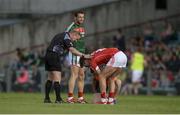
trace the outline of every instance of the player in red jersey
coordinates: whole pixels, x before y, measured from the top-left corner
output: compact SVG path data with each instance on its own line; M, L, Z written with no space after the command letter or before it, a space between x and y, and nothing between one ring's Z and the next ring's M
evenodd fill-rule
M101 48L103 49L99 49L95 51L92 53L91 52L92 57L90 61L90 68L94 71L99 74L100 72L100 70L99 65L106 64L110 59L113 55L119 51L117 48Z
M101 99L100 103L103 102L102 104L106 104L108 102L104 102L101 100L107 100L106 97L106 93L104 93L104 88L106 92L106 81L109 81L109 92L108 99L111 101L108 101L109 105L110 104L114 104L114 99L115 95L120 91L117 91L119 88L120 90L121 83L122 82L115 77L120 73L119 67L122 66L126 66L127 58L123 52L118 50L117 48L104 48L96 51L91 54L92 56L92 57L89 62L91 70L93 70L94 78L99 78L100 80L102 79L103 81L98 81L101 83L104 83L104 80L105 80L105 89L103 84L103 87L100 83L101 91ZM101 64L106 64L105 71L100 69L99 65L103 65ZM119 61L119 57L121 57L123 61L123 63L122 65L120 59ZM104 79L101 78L103 74L105 77ZM106 75L108 76L104 75L104 74L104 72L109 74ZM108 69L113 70L111 73ZM84 65L88 65L87 61L84 61L87 63ZM115 89L116 90L116 94L115 91ZM125 64L124 62L125 60ZM99 77L100 75L101 77ZM103 94L102 92L103 90ZM117 57L114 57L115 56Z

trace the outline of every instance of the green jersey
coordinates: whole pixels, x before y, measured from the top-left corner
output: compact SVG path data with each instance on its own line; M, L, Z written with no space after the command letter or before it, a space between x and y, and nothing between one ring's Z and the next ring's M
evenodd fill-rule
M78 40L73 42L74 47L79 51L83 53L85 53L85 39L84 41L85 30L83 25L80 25L73 22L66 30L66 32L69 32L73 30L80 32L81 36L82 37Z

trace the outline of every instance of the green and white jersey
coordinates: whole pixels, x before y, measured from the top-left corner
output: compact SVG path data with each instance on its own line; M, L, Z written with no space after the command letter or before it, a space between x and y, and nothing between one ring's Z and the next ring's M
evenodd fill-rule
M69 32L73 30L80 32L81 36L82 37L78 40L73 42L74 47L79 51L83 53L85 53L85 42L84 38L85 34L85 29L83 25L74 23L73 21L72 23L66 30L66 32Z
M73 46L79 51L83 53L85 53L85 42L84 38L85 34L85 30L83 25L75 24L77 23L72 22L72 23L66 30L66 32L69 32L73 30L80 32L81 36L82 37L78 40L73 42ZM69 64L71 65L75 65L79 67L80 67L79 60L80 60L80 56L73 55L70 51L69 53L68 60L69 60Z

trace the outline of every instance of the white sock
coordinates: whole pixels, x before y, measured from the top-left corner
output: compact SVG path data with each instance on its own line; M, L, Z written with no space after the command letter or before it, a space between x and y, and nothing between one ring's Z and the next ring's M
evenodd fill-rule
M78 100L83 100L84 98L83 97L79 97Z
M110 98L109 97L108 102L113 102L114 100L114 98Z
M68 100L70 100L74 98L75 97L68 97Z
M101 98L101 102L104 102L102 103L107 102L107 99L105 98Z

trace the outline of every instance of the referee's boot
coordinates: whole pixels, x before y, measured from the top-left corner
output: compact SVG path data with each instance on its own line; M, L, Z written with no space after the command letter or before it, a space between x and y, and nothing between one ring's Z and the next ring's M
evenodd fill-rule
M58 104L62 103L66 103L65 102L61 97L60 99L56 99L55 103L60 103Z
M50 99L46 99L45 97L44 102L45 103L52 103Z

